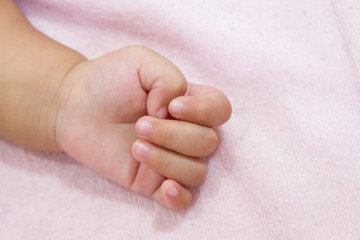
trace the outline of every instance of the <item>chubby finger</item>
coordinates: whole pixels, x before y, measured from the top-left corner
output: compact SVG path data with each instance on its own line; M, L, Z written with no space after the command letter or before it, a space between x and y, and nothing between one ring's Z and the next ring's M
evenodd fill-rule
M159 146L188 156L199 157L204 157L210 155L215 149L217 145L217 135L214 129L196 124L183 121L158 119L146 115L138 120L135 127L136 133L138 137L149 141Z
M160 204L172 210L180 210L184 209L190 205L192 200L192 195L190 191L174 180L170 179L166 179L152 195L151 198Z
M148 114L154 117L165 118L168 116L168 111L167 107L171 100L177 97L185 94L188 88L186 79L178 68L170 61L154 51L148 48L141 46L134 46L126 48L133 52L129 54L135 54L138 58L139 66L137 70L138 71L139 79L144 90L148 92L147 107Z
M170 209L175 210L181 210L185 208L190 204L192 200L192 196L190 191L175 181L170 179L166 179L163 183L161 187L161 194L167 207Z
M132 147L132 153L134 158L139 161L143 163L149 167L157 171L168 178L173 179L186 186L191 187L199 185L204 179L206 175L207 171L206 165L201 159L185 156L180 154L160 147L141 139L137 139L134 143Z
M207 86L189 83L189 90L187 96L181 96L174 99L170 102L169 107L169 111L172 116L178 119L195 123L207 126L214 127L218 126L228 121L231 115L232 110L230 102L223 92L215 88Z

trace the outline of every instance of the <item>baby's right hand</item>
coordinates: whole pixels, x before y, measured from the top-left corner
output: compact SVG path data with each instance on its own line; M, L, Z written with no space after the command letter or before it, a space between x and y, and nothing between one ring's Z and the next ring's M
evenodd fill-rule
M95 60L79 64L68 74L60 91L62 103L58 113L56 134L59 147L91 169L116 183L153 199L171 209L184 209L191 201L191 193L188 188L199 185L206 175L206 166L200 158L208 155L216 148L217 140L216 132L211 128L227 121L231 113L230 103L222 92L214 88L187 83L180 71L168 60L149 49L142 47L128 47L106 55ZM168 112L178 120L165 119Z

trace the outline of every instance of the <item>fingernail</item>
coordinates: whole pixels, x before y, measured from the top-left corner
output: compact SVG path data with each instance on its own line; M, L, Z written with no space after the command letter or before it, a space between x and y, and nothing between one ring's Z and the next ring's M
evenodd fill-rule
M137 123L136 127L137 133L140 135L146 136L149 135L152 129L152 127L151 123L145 120L141 120Z
M167 194L172 197L177 197L179 193L178 189L176 187L172 186L167 189Z
M170 109L172 113L177 114L181 114L185 112L186 110L186 105L180 101L178 100L173 100L170 104Z
M138 156L142 158L145 158L149 156L150 152L150 150L151 150L149 145L139 141L137 141L135 145L134 153Z
M157 116L155 117L162 119L166 119L168 115L168 112L167 107L163 107L161 108L157 111L155 115Z

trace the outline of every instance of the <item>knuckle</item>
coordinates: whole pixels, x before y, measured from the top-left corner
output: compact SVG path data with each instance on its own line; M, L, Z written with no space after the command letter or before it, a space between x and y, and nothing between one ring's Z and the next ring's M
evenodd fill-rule
M216 131L214 129L210 128L209 131L208 138L208 142L210 153L211 153L216 149L218 142L218 137Z
M180 71L181 70L176 70L179 71L179 72L175 75L177 76L173 83L170 85L171 91L177 95L184 95L187 91L187 82L185 78L181 72Z
M171 164L171 158L170 154L165 154L160 162L158 169L162 174L163 172L163 174L168 172Z
M189 196L183 200L180 204L175 206L174 209L175 210L182 210L189 206L192 201L192 196L190 193Z
M206 164L201 161L203 160L199 160L199 164L198 165L194 170L194 172L192 180L190 185L193 187L200 185L204 180L207 174L207 168Z
M163 132L163 136L162 138L164 142L165 143L163 144L167 146L172 144L174 140L174 133L172 129L171 130L170 126L166 126L165 128L164 126Z
M215 130L211 128L205 128L203 139L204 139L203 143L203 147L202 156L204 157L211 154L216 148L218 143L218 138L217 134Z
M131 45L133 46L128 46L121 49L125 52L125 53L127 56L131 56L136 58L142 58L145 56L150 56L156 53L151 49L145 46L141 45Z
M209 105L207 103L203 102L202 102L198 104L197 111L197 120L202 123L203 123L207 122L209 113Z

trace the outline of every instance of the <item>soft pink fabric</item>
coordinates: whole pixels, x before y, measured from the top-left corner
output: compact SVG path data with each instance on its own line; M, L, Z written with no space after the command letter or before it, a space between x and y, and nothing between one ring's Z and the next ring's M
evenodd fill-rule
M79 51L90 59L127 45L142 44L152 48L172 60L180 68L190 81L212 85L222 89L229 97L233 106L233 115L230 121L218 129L222 140L218 149L209 159L209 172L205 183L195 190L195 203L184 212L177 213L166 210L149 200L110 183L63 154L42 153L23 149L0 141L0 239L221 239L360 239L360 1L356 0L262 0L158 1L76 0L22 0L17 2L34 25L47 35Z

